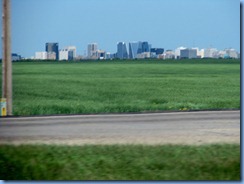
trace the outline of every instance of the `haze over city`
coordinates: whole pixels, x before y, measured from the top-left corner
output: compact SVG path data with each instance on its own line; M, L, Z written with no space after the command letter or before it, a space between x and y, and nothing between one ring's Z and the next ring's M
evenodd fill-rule
M173 50L181 46L190 47L208 48L212 47L221 50L228 48L233 48L240 52L240 0L144 0L75 0L70 1L66 0L24 0L20 1L16 0L11 0L12 14L11 20L12 28L12 52L17 53L24 57L29 57L34 56L35 51L45 51L45 43L50 42L58 42L60 49L70 45L76 45L78 55L84 55L87 49L87 44L97 42L100 48L115 54L117 50L116 46L117 42L147 41L157 48L171 49Z

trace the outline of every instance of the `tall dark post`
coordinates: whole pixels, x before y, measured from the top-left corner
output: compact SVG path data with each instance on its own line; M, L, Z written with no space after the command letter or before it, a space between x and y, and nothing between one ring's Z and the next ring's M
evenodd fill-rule
M3 13L2 17L3 31L2 41L3 49L2 70L2 98L6 98L7 105L6 103L7 110L7 115L12 115L12 70L11 51L11 39L10 20L10 0L2 0L3 4Z

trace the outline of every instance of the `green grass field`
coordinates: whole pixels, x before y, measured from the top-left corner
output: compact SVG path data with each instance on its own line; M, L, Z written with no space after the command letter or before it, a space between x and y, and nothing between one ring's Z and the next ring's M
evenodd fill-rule
M155 146L132 145L110 146L29 146L25 145L19 146L0 146L0 178L4 180L240 180L240 145L218 144L220 145L190 146L171 145Z
M240 109L240 60L186 60L152 61L148 60L126 61L104 61L70 62L22 62L13 64L13 111L14 115L32 115L100 113L159 111L168 110L190 110L213 109Z

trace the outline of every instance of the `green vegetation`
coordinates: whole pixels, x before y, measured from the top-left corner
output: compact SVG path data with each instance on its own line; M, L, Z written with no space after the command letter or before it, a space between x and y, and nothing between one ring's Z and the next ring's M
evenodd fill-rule
M10 146L4 145L0 146L0 178L4 180L240 180L240 145L219 144L215 145L193 146L166 145L162 146L127 145L95 146L47 146L42 145L36 146L25 145L19 146Z
M166 61L152 60L114 61L62 62L17 62L13 64L13 105L14 115L66 114L130 112L158 111L167 110L191 110L214 109L240 109L240 61L232 59L215 59L204 59L202 60L170 60Z

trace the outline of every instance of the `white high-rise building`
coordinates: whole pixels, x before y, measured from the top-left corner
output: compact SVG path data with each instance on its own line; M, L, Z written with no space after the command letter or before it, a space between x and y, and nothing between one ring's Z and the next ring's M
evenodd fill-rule
M98 49L98 47L97 43L90 43L92 44L88 44L87 53L88 60L89 59L93 59L93 56L94 58Z

